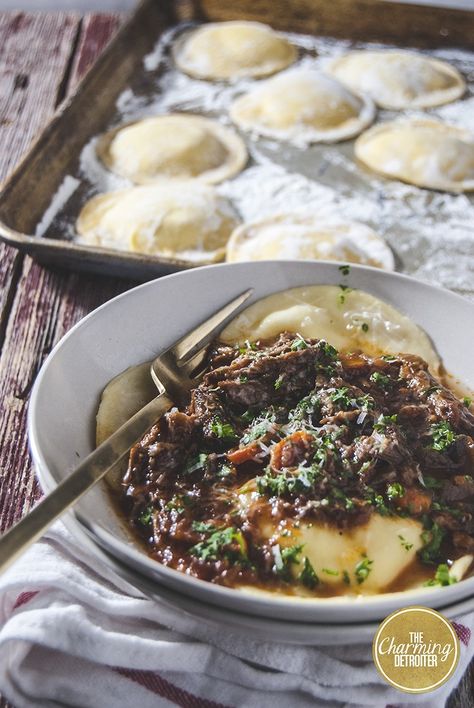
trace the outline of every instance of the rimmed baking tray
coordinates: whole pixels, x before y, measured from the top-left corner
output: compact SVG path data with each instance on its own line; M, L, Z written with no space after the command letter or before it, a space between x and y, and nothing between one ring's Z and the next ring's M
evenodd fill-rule
M4 186L0 196L0 239L44 263L54 263L73 269L144 279L198 265L187 261L82 245L69 237L60 227L44 229L44 235L38 235L38 224L47 221L53 198L60 188L67 191L63 181L66 175L79 176L80 155L85 145L113 121L118 97L132 84L138 86L144 74L143 58L154 50L157 41L163 33L182 21L219 21L235 19L247 19L263 21L281 30L361 41L377 41L403 46L472 48L474 33L474 12L442 9L368 0L294 0L290 4L284 0L239 0L233 3L224 3L217 0L182 1L160 0L144 0L88 73L75 92L60 108L51 122ZM78 211L79 203L75 198L70 200L69 209Z

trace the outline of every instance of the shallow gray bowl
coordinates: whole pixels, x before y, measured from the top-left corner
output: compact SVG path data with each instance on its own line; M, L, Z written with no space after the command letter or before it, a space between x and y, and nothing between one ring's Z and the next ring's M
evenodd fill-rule
M230 299L249 287L254 287L253 300L287 288L318 284L340 284L341 274L337 264L325 262L303 262L289 261L217 265L176 274L144 284L110 301L86 317L65 336L48 357L34 386L29 411L29 436L34 462L44 488L49 491L61 480L93 449L96 412L101 391L111 378L130 366L149 360ZM162 586L202 602L236 612L289 622L344 625L380 620L401 606L424 605L436 608L462 607L463 613L474 607L474 577L449 587L430 588L356 599L346 598L306 599L260 596L215 585L185 575L151 560L129 534L114 511L106 489L101 485L89 493L76 507L75 516L97 544L108 552L133 573L154 583L158 593ZM423 327L435 344L447 370L474 391L474 367L471 360L474 347L474 306L461 297L407 277L370 268L353 266L345 284L368 291L398 308Z

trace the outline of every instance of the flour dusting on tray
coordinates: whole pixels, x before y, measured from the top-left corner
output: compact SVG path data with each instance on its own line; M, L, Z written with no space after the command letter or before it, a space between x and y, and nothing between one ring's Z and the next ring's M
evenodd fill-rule
M474 297L474 197L464 194L457 195L426 190L380 177L354 162L353 141L324 145L298 146L243 134L251 159L246 169L236 177L220 185L217 190L233 202L244 222L291 211L321 215L321 218L353 220L365 223L386 239L396 255L397 270ZM154 51L144 58L143 71L119 97L115 117L105 129L148 116L171 112L189 112L214 118L227 125L231 125L227 110L234 99L254 86L256 81L244 79L229 83L203 81L191 78L176 70L170 56L170 47L175 38L191 25L187 24L167 31L157 43ZM469 86L464 98L453 103L427 110L397 112L382 110L378 111L377 124L402 116L432 117L473 131L472 117L474 109L474 52L453 48L428 51L415 49L449 62L462 72ZM49 228L72 236L77 213L86 200L95 194L130 186L129 182L109 173L95 157L95 138L83 149L78 176L83 181L65 208L60 208ZM287 37L301 50L296 66L323 69L330 60L352 49L370 49L393 48L379 43L364 43L292 34Z

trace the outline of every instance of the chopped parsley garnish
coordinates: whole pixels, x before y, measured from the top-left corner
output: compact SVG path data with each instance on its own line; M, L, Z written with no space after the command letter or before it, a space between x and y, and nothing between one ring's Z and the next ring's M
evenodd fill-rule
M380 415L376 422L375 422L373 427L375 432L376 431L380 432L386 430L386 427L397 423L397 414L389 416L390 415Z
M392 363L396 361L397 359L397 357L393 355L383 355L382 354L381 359L389 363Z
M387 488L387 496L391 501L395 499L399 498L403 496L405 491L403 486L400 483L396 482L395 483L389 484Z
M348 265L341 265L340 267L339 265L339 270L343 276L348 276L350 272L350 266Z
M343 581L346 585L350 585L351 583L349 573L348 574L347 570L343 570L342 577L343 577Z
M322 572L327 573L325 574L333 576L337 576L339 575L339 571L332 569L326 568L322 568Z
M385 390L389 388L392 384L392 379L388 376L380 372L376 372L372 373L370 377L371 381L381 388Z
M277 390L281 387L282 384L285 377L285 374L280 374L274 383L274 389Z
M348 410L352 405L355 400L346 394L350 390L346 387L342 387L337 389L333 392L329 394L329 397L333 403L339 404L340 408L343 410Z
M257 418L253 422L241 439L241 444L246 445L264 436L268 432L275 420L275 415L269 411L266 416Z
M308 346L305 340L302 336L298 334L296 339L293 342L291 346L291 350L294 351L306 349L308 348Z
M214 524L209 522L193 521L192 524L192 530L202 533L208 534L213 532L217 529Z
M302 399L296 406L292 411L290 411L288 416L290 421L293 422L307 420L309 416L316 412L319 405L319 397L315 394L310 394L310 395Z
M403 536L404 535L399 534L398 537L400 540L402 546L407 552L411 550L413 547L413 543L409 543Z
M335 360L337 357L338 353L337 349L325 341L321 339L318 345L319 349L328 359Z
M241 531L232 526L227 528L216 530L206 539L191 547L189 553L204 561L215 561L221 559L226 559L233 562L247 563L246 543Z
M444 421L432 425L430 432L432 439L431 448L437 451L445 451L452 445L456 438L456 434L448 422Z
M240 384L249 382L248 381L248 376L244 375L240 375L242 376L239 376L238 381Z
M147 526L151 524L152 520L153 506L147 506L141 513L138 518L139 523L143 525L143 526Z
M369 395L371 394L366 394L362 396L357 398L356 401L357 405L363 410L366 411L373 409L375 405L374 399Z
M472 398L466 396L462 398L462 400L463 404L468 408L471 406L472 402Z
M434 563L439 556L441 545L445 535L444 529L434 522L431 529L427 530L422 533L421 538L424 544L423 548L419 552L421 560L425 563Z
M273 475L269 467L263 476L256 477L257 492L261 495L282 496L288 493L293 494L308 492L312 487L317 476L320 472L319 466L313 464L309 466L299 466L294 474L286 471Z
M456 577L450 574L449 568L447 564L440 564L437 568L434 578L423 584L426 586L448 586L454 584L458 582Z
M354 573L358 584L362 584L368 577L372 570L373 560L370 560L366 557L365 557L356 565Z
M367 332L369 331L369 325L366 323L362 323L361 327L362 331L366 333Z
M259 414L257 411L247 410L242 414L240 415L240 419L245 423L251 423Z
M353 291L353 289L341 284L339 287L340 288L342 292L339 294L338 299L339 304L344 304L346 299L346 297L349 293Z
M302 584L310 589L314 589L320 582L318 577L311 563L307 557L305 557L303 567L298 579Z
M248 340L245 340L244 345L245 346L238 346L239 352L241 354L247 354L251 351L256 351L257 349L257 344Z
M297 545L281 548L279 544L277 544L271 548L275 562L275 570L281 578L287 581L291 580L291 565L299 563L299 556L304 545Z
M230 423L223 422L217 415L211 423L210 428L212 432L217 437L221 439L233 439L237 436L233 427Z

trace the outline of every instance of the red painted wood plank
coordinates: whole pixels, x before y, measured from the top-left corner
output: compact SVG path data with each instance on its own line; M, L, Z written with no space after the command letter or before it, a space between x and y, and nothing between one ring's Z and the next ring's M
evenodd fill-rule
M88 14L83 18L82 27L69 84L69 88L73 89L77 83L84 75L94 62L98 55L108 43L123 20L124 16L120 14L105 14L107 15Z

